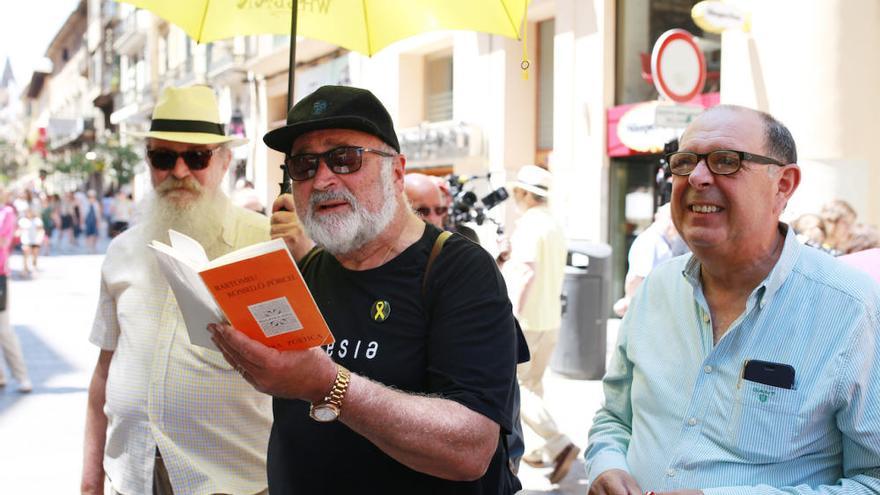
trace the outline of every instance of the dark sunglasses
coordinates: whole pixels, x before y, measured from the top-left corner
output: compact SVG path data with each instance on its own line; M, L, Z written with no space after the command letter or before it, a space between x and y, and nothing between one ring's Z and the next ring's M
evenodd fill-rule
M364 153L370 152L384 157L391 157L395 155L378 150L362 147L345 146L332 149L322 153L306 153L286 156L284 164L292 180L297 181L305 181L315 176L322 159L327 166L333 173L342 175L356 172L362 167Z
M448 213L448 209L442 206L432 207L426 207L412 208L418 215L422 217L426 217L430 215L432 211L437 216L442 216Z
M729 175L738 171L741 167L744 160L760 164L784 166L784 164L772 158L735 150L716 150L705 154L681 151L667 154L666 158L670 171L673 175L686 176L690 175L700 162L704 159L710 171L717 175Z
M182 157L185 163L190 170L201 170L206 168L209 164L212 156L219 148L199 150L189 150L181 152L158 148L159 149L148 149L146 153L149 162L151 166L158 170L165 171L171 170L175 167L178 157Z

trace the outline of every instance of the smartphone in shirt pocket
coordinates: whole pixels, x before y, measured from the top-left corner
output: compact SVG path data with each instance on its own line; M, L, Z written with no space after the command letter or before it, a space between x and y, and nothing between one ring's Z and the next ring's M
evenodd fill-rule
M790 457L798 424L796 418L802 402L795 387L795 370L791 365L758 360L748 360L743 365L741 379L737 387L734 404L729 416L728 433L729 449L739 454L744 462L755 463L767 463L780 462Z
M791 365L758 360L749 360L745 362L743 370L743 379L753 382L789 390L794 389L795 379L795 370Z

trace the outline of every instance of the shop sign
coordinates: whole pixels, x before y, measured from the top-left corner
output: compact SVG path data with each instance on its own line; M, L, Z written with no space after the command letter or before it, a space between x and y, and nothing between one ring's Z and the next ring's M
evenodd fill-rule
M700 114L704 111L704 107L697 105L667 104L660 104L656 106L655 125L659 127L668 127L672 128L683 129Z
M717 0L706 0L698 3L692 8L691 15L695 23L702 29L707 32L714 33L721 33L726 30L731 29L748 31L750 22L748 14L744 11L731 3Z
M679 135L687 124L681 125L688 117L720 103L720 93L701 93L692 104L683 109L683 105L675 105L669 102L652 101L632 104L619 105L608 109L607 116L607 152L609 157L623 157L646 153L660 153L667 142Z
M651 68L654 84L659 94L669 100L681 103L689 102L699 95L703 89L706 77L706 65L702 50L690 33L682 29L672 29L665 32L659 37L652 50L651 63Z
M637 105L628 110L620 119L617 126L617 134L620 142L630 149L638 152L651 153L657 153L662 152L665 143L678 137L679 129L658 126L655 119L659 102L652 101Z

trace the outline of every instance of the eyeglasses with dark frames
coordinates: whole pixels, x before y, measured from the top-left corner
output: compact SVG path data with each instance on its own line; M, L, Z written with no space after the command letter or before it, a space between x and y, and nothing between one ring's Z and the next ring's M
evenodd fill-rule
M297 181L305 181L314 177L322 160L333 173L341 175L350 174L358 171L362 166L364 153L372 153L384 157L391 157L395 155L382 151L365 147L347 146L342 146L320 153L304 153L286 156L284 164L292 180Z
M430 215L432 211L437 216L442 216L448 213L448 208L443 206L432 207L424 207L412 208L418 215L422 217L426 217Z
M146 151L148 161L153 168L163 171L168 171L174 168L179 157L183 158L184 162L190 170L202 170L208 167L212 156L219 148L196 150L188 150L180 152L161 148L153 148Z
M700 162L705 159L707 166L712 173L718 175L730 175L740 170L743 161L748 161L760 164L782 166L786 165L777 160L764 156L736 150L715 150L705 154L683 151L666 154L666 160L670 171L673 175L686 176L690 175Z

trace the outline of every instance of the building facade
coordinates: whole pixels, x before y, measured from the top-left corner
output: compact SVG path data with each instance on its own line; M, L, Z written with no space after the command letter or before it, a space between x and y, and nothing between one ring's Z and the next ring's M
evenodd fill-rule
M431 32L395 43L370 58L319 41L298 39L294 102L322 84L343 84L369 88L386 104L396 124L409 169L431 174L466 176L478 197L507 183L522 165L536 163L551 169L556 181L550 207L561 217L571 239L605 242L613 246L615 294L621 293L628 247L635 235L650 222L660 189L656 180L664 141L681 131L681 127L657 133L652 109L659 98L651 80L650 55L655 41L665 30L682 27L696 36L706 61L708 79L696 104L736 103L768 111L790 126L799 145L804 176L802 189L789 206L787 216L817 209L826 199L841 198L854 204L864 222L880 223L880 201L870 188L880 179L870 148L878 126L872 118L880 108L878 59L880 4L872 0L794 0L730 2L749 14L751 29L706 33L690 17L695 0L533 0L529 6L525 41L471 32ZM167 85L210 84L218 93L222 117L231 131L251 139L250 144L237 150L227 189L240 177L253 183L264 205L269 205L278 193L283 157L262 144L262 134L286 123L289 37L269 35L242 37L199 46L179 29L143 10L107 0L84 0L72 19L84 10L81 35L66 24L64 38L80 36L82 48L49 75L33 76L46 82L31 98L44 114L36 119L63 119L72 112L91 122L97 139L146 129L156 96ZM517 213L509 200L489 212L503 226L511 227ZM495 227L487 223L478 229L488 249L494 249ZM622 135L634 129L643 134L640 146ZM146 191L146 174L142 174L134 190ZM84 76L88 86L68 82ZM56 39L50 49L55 54L62 44Z

